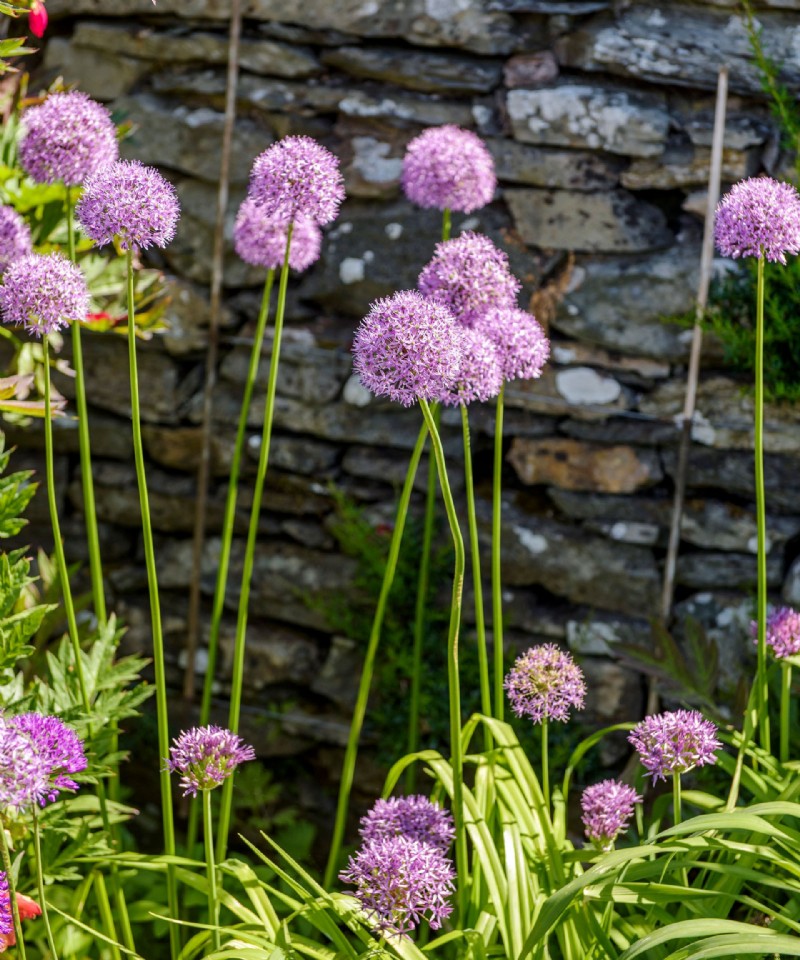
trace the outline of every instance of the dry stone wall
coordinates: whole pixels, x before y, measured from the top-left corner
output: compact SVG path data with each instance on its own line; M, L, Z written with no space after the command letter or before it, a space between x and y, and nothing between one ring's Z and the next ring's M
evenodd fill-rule
M419 425L418 415L371 399L352 374L349 347L355 324L373 298L414 285L440 230L438 214L416 210L400 194L398 178L406 142L427 126L451 122L479 131L495 157L501 187L493 204L473 216L454 216L454 230L482 229L506 249L536 309L545 309L541 284L565 288L551 323L552 361L541 381L513 384L508 393L504 560L510 646L548 639L570 644L591 677L590 720L608 724L642 709L642 679L611 656L615 639L647 638L658 604L677 455L676 415L681 411L690 332L661 322L661 315L689 310L695 296L717 67L728 62L732 81L723 160L725 181L780 168L783 159L737 4L504 0L245 0L228 234L255 155L287 133L317 136L341 157L349 194L339 219L327 232L322 261L292 284L274 442L253 591L246 677L248 702L271 732L266 750L281 754L342 745L358 661L350 640L337 636L304 597L321 590L351 591L356 561L338 551L330 531L333 508L330 483L364 506L375 523L390 522L394 497ZM163 254L172 292L168 333L143 347L141 357L143 415L173 679L179 685L185 631L211 253L224 93L228 2L214 0L48 0L52 28L38 77L43 82L61 74L135 125L122 153L160 166L179 190L183 212L177 239ZM705 349L678 572L678 610L698 617L722 643L728 681L749 651L743 623L755 577L751 399L710 342ZM86 348L98 502L115 606L130 624L129 643L147 648L147 613L134 470L125 419L129 414L123 341L97 335ZM237 260L229 244L226 254L222 354L214 396L213 475L202 583L205 612L213 590L217 540L236 417L263 277ZM770 588L790 601L800 602L799 414L795 409L775 406L767 410ZM766 52L781 63L786 84L800 86L800 0L776 0L756 6ZM80 486L74 422L60 424L61 484L71 530L79 530ZM474 411L481 517L487 530L492 411ZM249 417L247 478L252 477L265 380L263 371ZM29 461L40 459L36 430L12 434ZM458 421L448 414L447 445L459 456ZM237 529L244 530L249 496L245 481ZM225 621L223 662L229 659L233 622ZM243 549L237 539L231 580L235 586Z

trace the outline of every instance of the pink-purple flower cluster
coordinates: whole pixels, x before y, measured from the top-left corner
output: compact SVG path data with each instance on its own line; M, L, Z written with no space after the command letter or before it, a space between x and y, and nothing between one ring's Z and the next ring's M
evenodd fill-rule
M648 716L637 725L627 739L638 752L640 761L655 782L672 774L682 774L696 767L715 763L717 751L722 747L716 735L717 729L714 723L705 719L699 711L679 710Z
M554 644L542 644L533 647L517 659L506 677L504 686L513 712L519 717L528 716L535 724L550 720L567 722L571 708L581 709L584 704L586 689L583 673L568 652L563 651Z
M472 132L449 124L436 128L430 128L409 142L404 159L401 181L403 189L409 200L421 207L470 213L486 205L492 200L496 185L496 179L493 159L482 140Z
M402 836L431 845L443 853L447 851L454 837L454 827L452 815L423 795L411 795L377 800L368 813L361 819L359 831L364 842L368 842L389 837Z
M768 615L766 623L766 643L773 648L773 653L776 658L780 659L800 654L800 613L789 607L783 606L774 610ZM751 624L751 632L755 642L757 642L758 628L758 623L754 620Z
M29 226L17 211L11 206L0 206L0 274L4 273L13 262L32 252L32 244Z
M68 325L69 321L79 321L85 318L88 312L89 298L86 281L80 269L59 252L46 255L29 254L15 260L5 273L0 291L0 312L5 323L22 326L32 334L41 337Z
M174 187L154 168L135 161L121 160L106 166L86 179L83 195L76 208L76 216L86 234L100 246L111 243L116 239L122 249L145 248L155 245L163 248L173 239L180 214L178 198Z
M24 170L38 183L50 183L61 181L70 186L80 185L91 175L118 158L118 145L115 126L107 109L80 91L51 94L42 104L26 111L21 119L24 132L19 145L19 159Z
M475 329L490 339L496 348L503 379L509 381L520 379L534 379L539 377L549 357L550 348L548 338L533 315L516 307L492 308L477 321Z
M184 796L196 796L197 792L214 789L223 783L234 771L240 763L255 759L255 752L252 746L244 744L240 737L229 730L213 725L188 729L181 733L170 748L170 757L165 760L166 768L171 772L181 773L180 784L184 791Z
M12 938L14 934L14 928L13 913L10 898L10 893L8 879L7 875L4 871L0 871L0 943L4 943L13 942Z
M462 357L454 384L448 391L444 391L441 397L442 402L449 406L466 405L476 401L485 402L499 395L503 383L503 376L496 346L489 338L477 330L459 326L458 330L463 347Z
M32 712L20 715L0 717L0 808L19 810L28 808L37 803L42 806L57 799L60 790L78 790L78 785L71 776L86 769L87 762L82 741L73 730L57 717Z
M800 196L793 185L767 177L755 177L736 183L717 205L715 224L715 239L717 247L723 255L735 258L764 256L767 260L786 264L786 254L800 254Z
M253 197L249 196L240 205L234 228L234 247L240 258L251 265L271 269L279 269L283 264L287 244L288 225L286 221L266 215L264 207L257 204ZM298 272L306 269L320 257L322 234L316 222L305 216L297 216L293 225L289 257L289 266Z
M610 849L619 834L625 831L633 814L635 804L643 799L633 788L614 779L607 779L584 789L581 798L582 817L586 837L604 850Z
M289 136L275 143L256 158L253 165L248 194L263 210L264 217L287 221L303 216L322 226L333 221L345 196L343 179L337 158L318 142L308 136Z

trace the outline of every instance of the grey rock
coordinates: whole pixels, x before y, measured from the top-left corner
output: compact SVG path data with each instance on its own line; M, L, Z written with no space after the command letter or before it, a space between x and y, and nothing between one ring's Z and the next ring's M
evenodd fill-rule
M800 605L800 557L796 557L792 562L787 572L782 586L781 597L785 603L796 608Z
M674 238L660 209L623 190L616 190L600 193L577 193L561 190L531 190L523 188L510 188L505 191L505 198L521 236L529 244L553 249L612 253L617 252L638 252L666 247L672 244Z
M506 11L512 13L529 13L552 14L567 16L580 16L597 12L608 9L610 4L609 0L489 0L488 9Z
M750 554L722 553L704 551L700 553L684 554L678 557L676 573L676 584L694 589L712 589L722 584L735 586L747 591L755 587L757 578L756 557ZM770 587L779 587L783 580L782 556L774 553L767 556L767 582Z
M607 726L637 718L642 715L644 703L644 690L640 674L632 669L599 657L584 657L581 661L581 667L586 677L587 695L585 706L576 716L581 722L598 726ZM605 764L618 762L630 749L623 736L617 740L610 738L603 744L601 758Z
M246 635L246 668L244 672L244 683L248 694L260 693L270 686L289 683L310 686L322 666L321 652L318 646L307 634L282 625L259 625L249 624ZM222 681L231 679L233 663L235 632L229 629L220 631L221 669L217 672Z
M588 422L581 420L564 420L559 425L559 430L565 434L579 439L612 444L634 444L644 446L658 446L675 442L678 435L676 425L671 422L662 422L648 418L633 417L629 419L621 417L611 417L601 422Z
M346 637L334 636L331 640L330 648L321 668L313 679L311 686L311 691L326 697L349 714L352 710L355 704L363 662L363 652L354 641Z
M683 188L707 184L711 161L711 152L709 147L699 147L677 140L669 143L660 158L636 158L621 175L621 185L631 190ZM757 149L739 150L727 147L723 150L721 179L725 182L734 182L756 174L760 164L760 153Z
M43 66L45 71L62 75L67 83L74 84L91 97L100 101L110 101L128 93L148 70L148 66L140 61L103 50L91 50L74 46L64 37L53 37L47 42Z
M651 625L645 620L597 614L582 620L572 619L566 622L566 638L570 650L580 656L615 656L615 645L623 643L646 643L651 637Z
M341 138L341 148L337 151L342 167L348 197L357 197L389 199L399 194L403 159L410 136L410 131L400 129L389 121L340 117L336 125L337 136Z
M627 356L609 352L599 347L574 341L557 341L551 339L551 363L570 368L576 364L581 364L580 369L599 367L604 370L612 371L621 379L634 374L641 381L659 381L670 377L670 363L646 357Z
M623 162L614 158L588 152L541 148L520 143L511 139L489 138L487 145L494 158L498 178L502 181L539 187L589 191L610 189L618 185Z
M553 367L545 367L541 377L535 380L518 380L507 383L505 393L505 403L507 407L551 415L568 414L578 418L589 420L602 420L610 414L628 409L630 405L630 399L624 390L599 396L599 402L589 403L583 394L577 402L562 394L557 385L557 373Z
M527 88L551 84L557 79L559 72L558 61L551 50L544 50L533 53L517 54L506 62L503 68L503 75L505 86L510 89L521 87Z
M207 346L207 333L210 320L210 308L206 292L195 285L171 276L166 279L165 294L167 301L163 319L166 329L161 332L159 338L170 355L177 357L182 357L204 351ZM231 311L222 304L218 318L219 328L223 330L231 327L234 321Z

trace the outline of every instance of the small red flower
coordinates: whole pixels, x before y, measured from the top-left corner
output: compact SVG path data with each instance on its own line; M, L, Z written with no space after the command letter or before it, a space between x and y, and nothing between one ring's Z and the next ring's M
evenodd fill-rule
M45 7L44 0L33 0L29 15L29 25L32 33L39 38L43 37L48 25L48 15Z
M19 914L21 920L33 919L42 913L40 905L30 898L22 894L17 894L16 897ZM0 953L5 952L6 948L16 944L16 939L13 929L7 936L0 935Z

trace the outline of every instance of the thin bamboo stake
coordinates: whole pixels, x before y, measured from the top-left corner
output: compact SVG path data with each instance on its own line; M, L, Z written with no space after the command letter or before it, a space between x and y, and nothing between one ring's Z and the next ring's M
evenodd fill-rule
M719 199L728 83L728 66L722 66L719 71L706 213L701 259L699 283L683 414L669 542L664 571L661 612L662 621L666 626L671 616L674 593L674 585L684 503L692 422L695 410L702 343L702 329L700 322L707 306L714 249L714 220L716 207ZM650 701L655 696L651 688Z
M211 421L213 391L216 383L224 253L224 223L228 204L230 165L234 124L236 116L236 99L239 63L239 44L241 32L241 0L231 0L226 100L221 149L219 183L212 263L208 341L206 372L203 395L202 443L197 472L197 491L193 535L192 569L186 639L186 666L184 675L183 694L187 701L194 700L196 663L199 629L200 585L210 469Z

